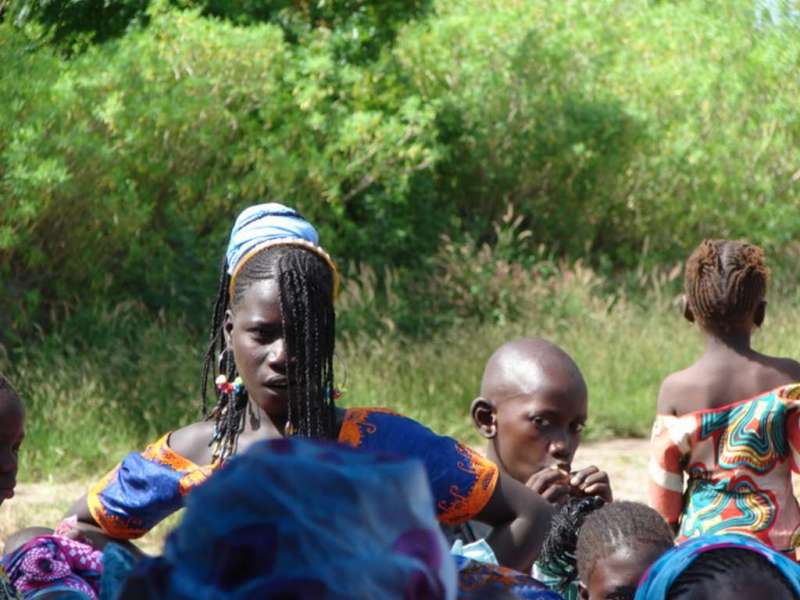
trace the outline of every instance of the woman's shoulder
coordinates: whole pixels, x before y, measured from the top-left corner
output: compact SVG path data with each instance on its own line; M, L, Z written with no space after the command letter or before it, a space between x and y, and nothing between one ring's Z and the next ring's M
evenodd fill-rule
M210 421L201 421L185 426L170 433L167 439L167 445L171 451L197 465L209 465L212 461L212 454L210 443L213 435L214 423Z

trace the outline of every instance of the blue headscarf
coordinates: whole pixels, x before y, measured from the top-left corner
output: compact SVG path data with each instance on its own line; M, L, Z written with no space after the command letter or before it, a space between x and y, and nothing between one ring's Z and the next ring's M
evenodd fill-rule
M670 550L661 556L642 576L634 600L664 600L672 585L700 554L714 550L729 548L742 549L758 553L778 569L795 592L800 596L800 566L784 555L768 547L751 537L740 534L731 533L722 535L709 535L691 539Z
M278 203L266 203L252 206L244 210L237 218L232 229L226 255L228 273L231 277L230 291L234 290L236 276L248 259L269 247L284 245L294 245L303 247L313 252L322 258L332 270L334 282L334 298L338 289L338 271L332 259L319 245L319 236L314 226L293 209Z

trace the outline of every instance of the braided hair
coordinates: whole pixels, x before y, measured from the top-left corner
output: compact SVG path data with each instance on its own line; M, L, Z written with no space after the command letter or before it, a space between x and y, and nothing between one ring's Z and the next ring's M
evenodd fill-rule
M610 555L619 548L640 545L654 546L665 551L673 546L673 534L668 525L656 511L638 502L620 501L607 504L596 495L569 499L553 517L551 528L538 560L540 567L559 580L559 587L563 592L580 575L582 579L587 580L598 560Z
M290 384L287 423L289 430L301 436L330 439L335 438L335 415L333 359L335 343L335 312L333 306L333 275L329 266L317 255L303 247L287 245L270 248L256 254L245 263L236 277L235 289L229 292L230 282L227 261L223 259L217 297L213 309L208 345L203 364L201 392L204 418L214 419L215 425L213 440L215 460L224 460L235 452L238 435L244 430L248 396L246 390L228 394L217 391L217 402L209 414L208 392L209 380L222 373L231 382L237 377L236 365L231 351L225 347L223 331L227 311L238 303L249 286L258 281L275 280L279 285L280 307L287 359L287 373Z
M695 250L686 263L685 290L689 306L701 325L725 334L749 316L765 295L769 272L764 259L764 252L760 247L744 242L705 239Z
M795 595L789 583L777 568L768 560L757 552L740 548L719 548L702 553L694 560L688 566L674 582L667 593L667 600L677 600L708 584L713 584L722 598L725 591L731 591L727 587L742 582L765 584L772 584L772 592L776 588L786 593L792 599Z

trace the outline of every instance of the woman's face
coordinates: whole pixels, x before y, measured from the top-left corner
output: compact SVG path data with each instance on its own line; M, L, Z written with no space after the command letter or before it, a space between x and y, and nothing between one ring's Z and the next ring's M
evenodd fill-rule
M227 313L224 327L227 346L232 350L237 370L252 401L268 415L273 418L285 418L288 411L288 389L290 383L287 376L287 357L280 303L279 285L276 280L269 279L254 282L246 289Z

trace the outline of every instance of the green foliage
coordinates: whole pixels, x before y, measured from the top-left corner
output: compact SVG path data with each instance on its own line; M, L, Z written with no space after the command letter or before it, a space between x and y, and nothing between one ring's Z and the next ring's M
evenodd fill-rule
M241 25L268 23L280 26L289 42L307 42L308 34L318 28L335 32L334 44L337 57L356 62L375 59L384 46L392 43L399 28L409 20L421 15L429 8L430 0L171 0L158 0L151 4L150 0L117 0L113 2L102 0L9 0L9 13L16 24L22 26L34 24L39 26L48 40L69 53L84 49L93 43L101 43L148 24L153 10L157 11L169 5L198 10L204 15L219 18Z
M26 315L41 318L43 308L75 307L79 300L103 299L107 303L136 297L151 307L188 311L208 301L232 213L250 203L283 198L318 223L334 254L373 255L378 264L404 254L411 231L426 229L418 210L409 205L411 192L437 156L432 112L413 97L389 98L383 105L374 100L373 81L364 79L359 71L334 61L325 34L308 47L290 49L278 28L266 25L243 28L211 21L190 13L170 13L156 16L148 29L131 33L114 46L98 46L67 62L44 50L30 54L21 36L6 26L0 29L2 63L20 65L20 71L3 70L0 101L11 109L0 114L0 233L0 273L10 288L36 292L28 312L6 310L14 327L24 327ZM32 83L19 75L24 71L37 74ZM16 303L19 295L3 295L4 303ZM428 200L424 190L414 196L414 203ZM366 230L364 222L379 224Z

